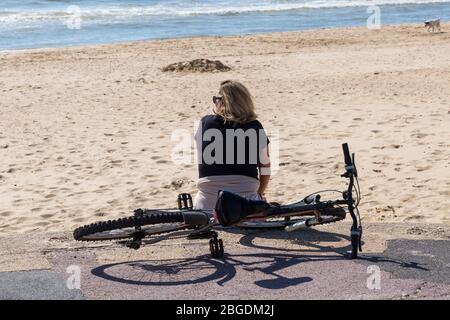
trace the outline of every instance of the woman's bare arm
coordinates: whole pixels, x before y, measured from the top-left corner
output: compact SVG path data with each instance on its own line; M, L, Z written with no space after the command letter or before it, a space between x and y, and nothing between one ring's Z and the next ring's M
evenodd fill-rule
M260 178L260 186L258 190L258 193L262 196L264 196L265 191L268 185L270 179L270 175L261 175Z
M267 146L262 150L261 155L261 162L259 165L259 175L260 185L258 191L259 194L264 197L264 193L267 188L271 176L270 167L270 158L268 146Z

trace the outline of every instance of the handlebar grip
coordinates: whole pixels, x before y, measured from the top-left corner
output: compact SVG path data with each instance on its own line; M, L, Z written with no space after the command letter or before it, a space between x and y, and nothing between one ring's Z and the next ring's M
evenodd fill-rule
M342 144L342 146L345 160L345 164L348 166L350 166L352 165L352 161L351 159L349 150L348 145L349 144L346 143Z

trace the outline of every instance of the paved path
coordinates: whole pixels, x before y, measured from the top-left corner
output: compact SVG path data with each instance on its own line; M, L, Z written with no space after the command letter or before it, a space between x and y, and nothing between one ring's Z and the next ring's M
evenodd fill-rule
M37 270L35 271L6 272L0 273L0 300L10 299L17 300L21 299L30 300L45 300L56 299L61 300L74 299L78 300L83 298L80 290L69 290L66 284L66 280L58 273L46 270Z
M372 228L372 236L367 236L366 245L368 251L355 260L349 260L346 256L348 245L347 227L341 226L317 231L311 230L297 236L279 231L253 231L233 230L221 233L227 247L224 259L211 259L208 254L207 241L179 239L134 251L114 245L104 244L96 247L65 245L70 234L52 238L58 245L48 246L41 250L50 266L49 270L10 272L0 272L0 299L6 299L214 299L426 299L433 298L450 299L450 239L448 229L422 229L421 239L413 239L419 235L411 235L412 239L388 239L386 248L376 251L376 246L371 246L368 240L375 242L377 227ZM66 285L67 279L72 276L73 266L81 269L81 290L69 290ZM436 230L440 230L441 240L436 240ZM405 228L405 234L415 228Z

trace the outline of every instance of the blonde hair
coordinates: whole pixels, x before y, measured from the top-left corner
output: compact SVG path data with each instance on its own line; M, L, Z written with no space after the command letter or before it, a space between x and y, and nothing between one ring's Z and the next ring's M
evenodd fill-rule
M230 80L226 80L221 83L219 93L222 97L223 105L218 114L224 118L225 122L232 122L241 124L256 120L257 116L254 110L254 105L251 94L245 86L238 81Z

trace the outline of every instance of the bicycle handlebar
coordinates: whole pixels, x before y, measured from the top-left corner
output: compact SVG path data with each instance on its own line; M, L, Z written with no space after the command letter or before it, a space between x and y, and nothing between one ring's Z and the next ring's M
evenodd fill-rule
M342 146L345 160L345 164L348 166L350 166L352 165L352 161L349 150L348 145L349 144L346 143L342 144Z

